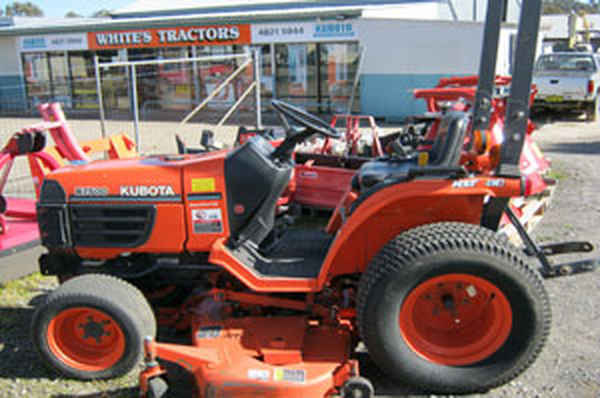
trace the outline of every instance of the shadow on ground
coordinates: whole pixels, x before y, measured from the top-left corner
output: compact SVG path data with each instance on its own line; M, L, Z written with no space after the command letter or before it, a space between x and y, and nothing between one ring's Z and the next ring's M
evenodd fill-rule
M20 378L25 379L32 379L45 378L53 380L58 378L52 371L44 367L31 343L29 334L31 319L33 312L33 308L20 308L0 307L0 377L10 379Z
M577 122L586 123L587 121L583 113L573 112L556 112L545 111L541 112L536 112L530 115L530 117L534 123L541 127L541 126L546 124L550 124L554 122Z
M558 143L544 144L544 152L550 152L572 154L592 155L596 155L600 154L600 141L596 141L592 142L574 142Z
M26 379L47 378L52 380L56 379L56 375L50 370L44 367L39 360L37 353L31 343L30 336L30 331L31 319L36 305L43 301L48 291L43 290L40 294L32 298L29 303L29 307L0 307L0 377L5 378L22 378Z
M114 398L130 398L139 397L139 392L137 388L124 388L118 389L108 390L96 393L86 394L64 394L52 395L51 398Z

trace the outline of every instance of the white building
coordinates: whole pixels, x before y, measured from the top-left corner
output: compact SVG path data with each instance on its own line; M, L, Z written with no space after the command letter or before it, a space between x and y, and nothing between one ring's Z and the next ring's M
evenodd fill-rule
M96 108L93 57L128 59L178 57L239 51L247 47L261 48L262 54L263 97L267 100L274 97L301 104L314 111L331 112L343 110L351 94L357 74L360 82L355 111L389 119L399 119L424 111L425 105L412 99L412 89L433 87L441 77L477 74L482 42L483 23L487 0L369 1L332 1L264 0L242 1L212 0L200 2L191 0L139 0L131 5L117 11L108 19L4 19L4 26L0 25L0 48L4 54L14 54L0 61L0 110L29 108L38 101L59 100L69 109L92 109ZM520 7L520 0L505 0L507 5L499 55L498 74L510 74L513 41ZM189 87L208 87L201 74L192 72L184 79L180 79L173 91L179 107L187 102L191 108L206 92ZM127 88L112 90L105 100L114 106L129 109ZM152 96L158 105L168 109L173 99ZM232 29L227 34L204 37L204 32L219 32L220 28ZM139 99L140 105L149 100L142 91Z

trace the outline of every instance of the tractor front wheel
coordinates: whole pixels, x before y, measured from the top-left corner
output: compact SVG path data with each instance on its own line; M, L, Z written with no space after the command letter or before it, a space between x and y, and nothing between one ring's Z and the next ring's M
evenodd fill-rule
M123 375L131 370L138 362L143 352L143 340L145 336L156 337L156 322L152 311L147 301L137 289L128 283L108 275L94 274L87 274L70 279L49 294L43 304L37 308L32 320L32 339L43 360L51 367L68 377L82 380L114 378Z
M482 392L507 382L523 372L535 359L543 347L549 331L551 314L549 303L540 275L528 266L520 252L505 240L499 238L491 231L478 226L456 223L439 223L416 228L400 235L386 245L375 257L361 279L358 296L358 320L362 338L376 364L393 378L435 393L461 393Z

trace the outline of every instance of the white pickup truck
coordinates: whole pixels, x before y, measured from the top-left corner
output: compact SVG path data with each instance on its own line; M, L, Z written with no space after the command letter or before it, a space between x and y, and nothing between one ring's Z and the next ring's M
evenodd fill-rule
M585 111L587 120L596 121L600 115L600 100L599 96L600 86L600 58L596 54L584 52L561 52L541 55L538 59L534 71L533 82L536 86L538 91L533 106L534 110L542 110L547 109L556 110Z

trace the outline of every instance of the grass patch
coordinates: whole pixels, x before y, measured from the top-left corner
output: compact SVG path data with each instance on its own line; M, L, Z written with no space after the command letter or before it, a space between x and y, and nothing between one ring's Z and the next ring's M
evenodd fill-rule
M553 167L548 173L547 176L550 178L560 181L565 179L568 178L568 174L561 170Z
M96 398L111 397L133 398L139 396L137 375L140 370L139 367L125 376L113 380L85 382L67 379L62 377L46 367L40 359L31 342L29 334L31 319L35 305L32 301L35 297L49 292L55 288L58 284L55 277L46 277L37 272L28 276L15 280L3 283L0 287L0 398L10 398L21 396L32 398Z
M551 167L546 176L550 178L554 179L558 181L564 180L570 177L567 165L564 163L559 161L553 160Z
M0 285L0 303L7 306L23 304L29 302L30 299L48 289L54 288L56 284L56 278L52 277L45 277L39 273L35 273L26 277L4 283L5 284Z

